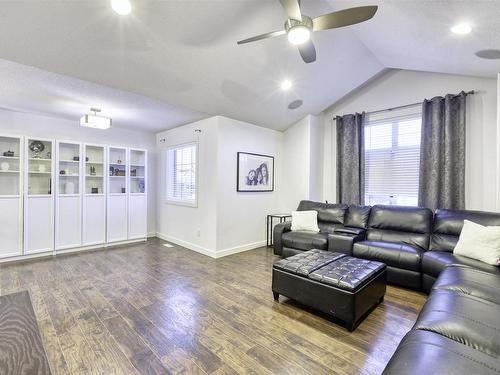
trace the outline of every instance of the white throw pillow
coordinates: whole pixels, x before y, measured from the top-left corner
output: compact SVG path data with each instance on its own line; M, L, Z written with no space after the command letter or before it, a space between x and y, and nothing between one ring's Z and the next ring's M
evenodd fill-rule
M454 249L453 253L457 255L461 255L481 261L491 265L498 266L500 265L500 226L484 226L464 219L464 225L457 244Z
M310 231L318 233L319 229L317 219L317 211L312 210L310 211L294 211L290 214L292 214L292 220L291 231Z

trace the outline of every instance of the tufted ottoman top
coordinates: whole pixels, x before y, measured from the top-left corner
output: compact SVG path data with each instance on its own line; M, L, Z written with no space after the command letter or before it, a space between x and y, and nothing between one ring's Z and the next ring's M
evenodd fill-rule
M314 249L295 255L291 257L279 260L274 263L272 267L304 276L308 275L312 272L336 260L346 256L345 254L315 249Z
M345 256L335 261L325 265L309 274L309 278L327 284L349 291L354 291L362 286L373 276L387 267L384 263L351 257L349 256Z

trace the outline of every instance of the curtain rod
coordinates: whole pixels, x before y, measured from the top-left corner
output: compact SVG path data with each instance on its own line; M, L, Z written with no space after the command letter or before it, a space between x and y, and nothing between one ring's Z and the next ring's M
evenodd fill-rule
M398 109L406 108L408 107L412 107L423 103L423 100L422 102L418 102L390 108L385 109L381 110L372 111L368 112L364 112L367 114L372 114L384 112L388 111L392 111ZM471 95L475 93L474 89L470 91L466 92L467 95ZM341 117L343 117L338 115L333 118Z

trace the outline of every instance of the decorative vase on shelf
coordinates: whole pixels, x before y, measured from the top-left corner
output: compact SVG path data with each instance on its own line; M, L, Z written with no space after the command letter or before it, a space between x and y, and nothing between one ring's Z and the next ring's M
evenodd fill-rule
M0 169L3 171L8 171L10 167L9 163L7 162L2 162L0 165Z

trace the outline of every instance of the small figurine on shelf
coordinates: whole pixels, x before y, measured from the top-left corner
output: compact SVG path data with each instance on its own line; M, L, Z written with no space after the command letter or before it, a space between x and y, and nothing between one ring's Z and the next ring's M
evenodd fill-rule
M140 180L138 185L139 191L140 193L144 193L145 191L145 185L144 180Z
M5 157L13 157L15 156L13 151L7 150L9 151L4 152L3 155Z
M111 166L110 167L109 174L110 176L114 176L115 174L115 168Z
M130 175L133 176L137 176L137 169L133 169L130 171Z
M126 193L126 191L125 187L122 187L121 190L122 193Z
M90 166L90 175L95 176L96 174L96 168L94 166Z
M117 164L122 164L122 160L119 158L118 157Z
M62 175L66 175L66 170L60 170L59 174Z
M98 187L92 187L91 190L91 194L98 194L99 191L97 190L99 190Z
M51 153L49 150L46 155L47 160L48 159L51 159Z
M79 156L74 156L73 159L73 161L79 161L80 160Z

